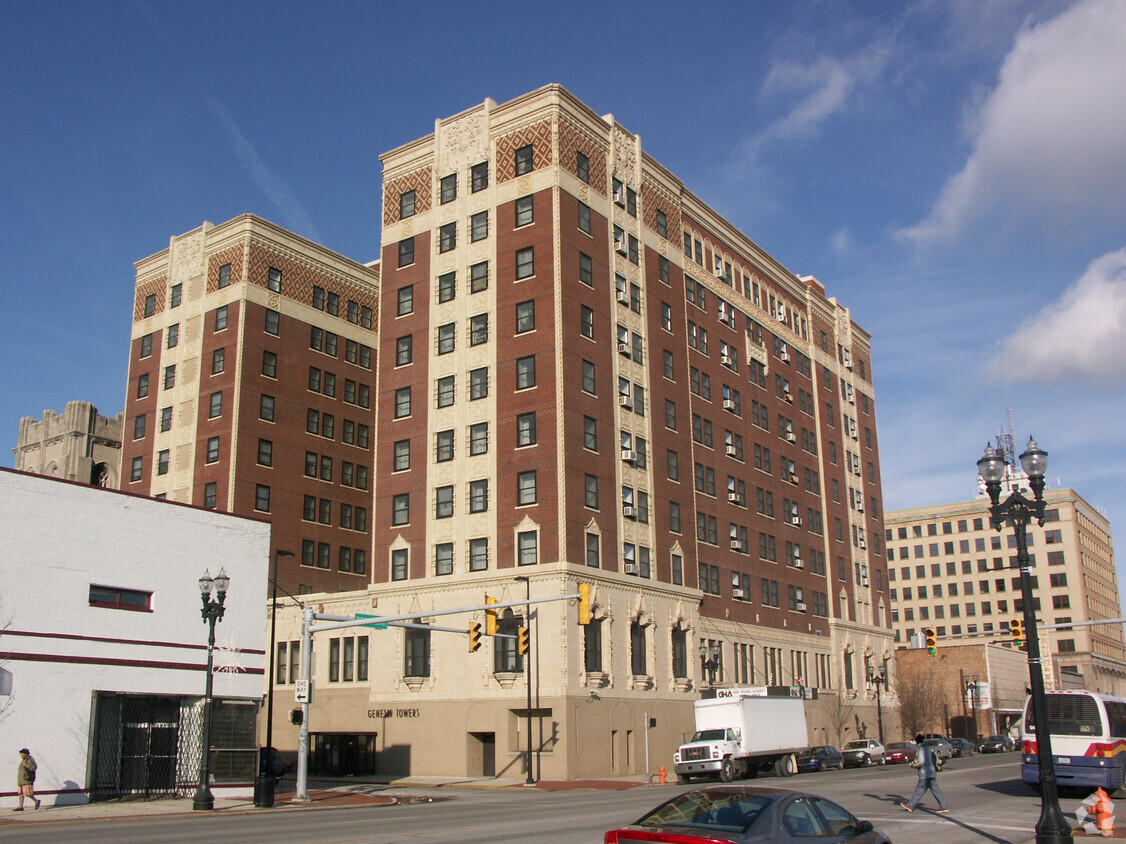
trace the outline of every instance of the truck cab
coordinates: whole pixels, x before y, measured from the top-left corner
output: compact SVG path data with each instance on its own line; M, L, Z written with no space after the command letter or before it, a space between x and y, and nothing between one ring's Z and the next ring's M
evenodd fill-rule
M679 783L687 783L692 776L716 776L727 783L735 778L737 770L734 761L740 754L740 734L738 728L729 727L699 730L694 734L689 742L681 746L674 756L674 764Z

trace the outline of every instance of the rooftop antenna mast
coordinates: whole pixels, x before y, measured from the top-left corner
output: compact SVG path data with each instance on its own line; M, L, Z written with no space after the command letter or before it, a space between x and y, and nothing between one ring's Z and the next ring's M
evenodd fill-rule
M1016 471L1020 465L1017 461L1015 451L1015 428L1012 407L1008 408L1009 426L1009 430L1008 434L998 433L996 440L996 448L1003 453L1005 461L1012 470Z

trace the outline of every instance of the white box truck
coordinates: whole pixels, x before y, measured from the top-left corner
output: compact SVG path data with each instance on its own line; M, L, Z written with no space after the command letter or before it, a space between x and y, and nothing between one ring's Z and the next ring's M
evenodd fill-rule
M727 783L738 777L751 777L773 769L778 776L792 776L796 771L796 755L808 747L803 688L793 686L786 696L779 687L751 687L718 691L716 698L696 701L694 707L696 733L688 743L681 746L674 756L674 768L679 783L688 783L692 777L715 777Z

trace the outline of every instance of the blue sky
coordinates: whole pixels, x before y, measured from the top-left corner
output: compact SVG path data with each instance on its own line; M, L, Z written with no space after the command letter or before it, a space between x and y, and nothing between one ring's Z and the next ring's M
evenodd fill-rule
M702 2L436 3L75 1L0 3L0 283L6 303L0 313L0 429L14 446L19 418L86 398L110 415L123 408L134 262L166 247L170 236L251 211L362 262L378 256L381 153L432 131L434 119L556 82L641 135L644 148L793 272L817 276L871 334L886 508L971 498L975 460L1013 412L1019 445L1032 433L1049 453L1049 484L1074 487L1126 533L1126 79L1126 4L1118 0L853 2Z

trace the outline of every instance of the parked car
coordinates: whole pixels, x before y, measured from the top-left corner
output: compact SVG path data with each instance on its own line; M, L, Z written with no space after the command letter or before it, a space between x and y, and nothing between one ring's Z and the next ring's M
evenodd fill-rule
M885 762L889 764L894 763L908 763L914 760L917 754L917 745L912 741L894 742L885 746Z
M982 745L981 750L982 753L1008 752L1015 749L1015 743L1009 736L1003 735L993 735L988 737Z
M605 833L603 844L621 844L642 839L647 842L674 842L684 844L723 841L732 844L748 844L752 842L806 842L812 837L827 841L847 841L851 844L890 844L889 840L868 821L861 821L841 806L822 797L802 792L748 785L717 785L686 792L663 803L632 824Z
M856 767L869 766L877 764L885 764L885 750L882 744L874 739L857 739L847 743L842 750L843 761L844 767Z
M797 771L803 773L834 769L843 769L843 758L840 751L830 746L820 746L811 748L798 756L797 763Z
M963 738L953 738L949 741L953 749L953 756L959 758L973 756L975 751L974 744L970 741Z
M954 757L954 749L950 742L943 738L933 738L931 739L926 739L923 743L934 751L937 757L944 761Z

